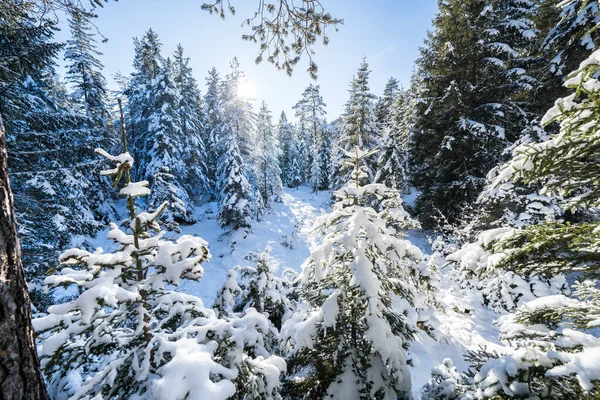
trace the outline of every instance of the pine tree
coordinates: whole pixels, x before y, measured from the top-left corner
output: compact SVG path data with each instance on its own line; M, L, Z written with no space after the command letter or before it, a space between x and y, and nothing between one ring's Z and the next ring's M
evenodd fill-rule
M21 2L13 5L6 4L6 19L0 30L0 52L2 56L0 63L0 110L5 122L7 144L10 157L9 166L12 187L15 192L15 204L23 253L23 259L34 305L44 311L48 297L41 294L40 282L46 272L54 263L55 258L74 235L94 235L101 226L100 221L113 215L114 211L103 190L92 191L90 201L84 200L92 185L93 173L100 165L88 148L89 143L106 143L105 131L94 128L95 122L76 107L54 68L54 60L60 47L52 42L56 23L45 18L38 19L36 12L41 11L34 3ZM79 224L67 225L66 220L78 220Z
M279 148L273 126L271 114L263 100L257 118L256 127L257 131L255 135L257 139L256 148L255 160L258 194L262 199L265 208L269 208L272 202L276 201L280 202L283 191L283 187L281 179L281 171L278 159Z
M252 216L252 190L245 172L244 161L240 153L237 143L236 136L232 129L227 124L221 133L223 136L224 153L219 163L219 181L223 183L220 195L220 206L217 219L222 227L229 227L234 230L242 228L250 228Z
M564 82L569 72L578 68L579 64L587 58L590 51L597 50L600 40L596 27L600 21L598 14L599 5L597 0L590 1L578 0L568 0L557 5L555 1L544 1L539 7L536 23L545 35L541 46L544 64L538 78L542 83L536 94L536 103L542 113L552 106L554 99L565 97L568 92L564 86Z
M220 78L216 69L212 68L209 72L206 82L207 88L203 103L203 115L204 119L203 124L203 140L206 147L207 161L207 178L213 188L212 197L217 198L220 191L220 184L218 178L218 165L223 153L224 146L221 142L224 120L222 104L222 100L220 94Z
M377 171L375 177L375 182L386 184L389 187L395 188L402 192L407 192L409 177L407 147L408 139L411 133L411 126L412 108L415 104L413 95L409 92L401 91L396 96L391 112L387 117L387 123L383 124L381 143L381 153L379 154Z
M365 58L363 59L356 74L350 84L350 97L345 106L340 136L336 146L339 150L334 151L333 162L333 187L337 189L344 185L352 173L352 168L345 165L345 158L344 151L352 151L355 146L367 149L374 149L378 144L379 135L374 114L374 100L376 96L369 92L369 66ZM374 155L371 159L366 161L370 180L376 175L374 170L377 159Z
M291 188L296 188L304 183L306 178L306 155L304 143L305 143L299 135L299 129L295 129L292 133L292 138L290 142L289 157L289 162L287 172L287 186Z
M184 182L188 191L195 198L207 197L212 188L208 176L208 171L206 147L203 138L203 109L202 100L198 86L189 63L190 59L184 56L183 47L179 44L174 54L174 64L173 79L181 97L179 105L179 116L185 143L184 161L188 169L186 182Z
M335 194L339 199L332 213L322 216L317 222L319 228L326 233L323 244L313 252L303 266L302 283L302 298L306 302L282 328L282 338L291 348L292 354L288 362L290 376L302 370L302 378L289 381L286 395L299 397L347 399L396 398L410 394L411 385L405 350L412 339L416 328L393 309L393 293L406 300L406 307L413 308L416 291L410 279L415 264L422 256L420 250L388 229L388 221L365 204L373 196L382 196L389 190L383 185L360 185L366 176L365 160L372 155L373 151L363 152L356 147L354 151L347 153L347 163L355 166L352 180Z
M242 267L238 266L228 272L227 278L223 286L219 291L215 303L215 308L220 312L227 315L243 312L252 308L265 315L276 329L280 329L284 321L291 316L293 307L292 302L285 296L286 284L284 280L275 276L270 259L271 249L269 245L258 257L255 267Z
M293 125L288 122L286 114L282 111L277 127L277 136L280 147L279 158L279 164L282 171L282 181L285 185L290 186L290 171L292 160L292 149L294 130Z
M593 250L598 244L598 219L594 211L600 203L600 190L597 183L598 124L600 116L596 109L600 96L599 83L597 77L600 70L600 51L594 51L566 81L566 86L575 92L567 97L558 99L542 120L543 124L560 122L560 131L539 143L525 143L514 150L512 159L502 167L495 181L496 186L519 180L534 185L541 183L543 193L560 196L562 208L585 211L587 218L575 223L542 223L521 229L490 244L489 249L499 256L493 266L499 269L506 269L528 276L538 276L550 279L564 273L574 273L578 277L572 298L562 295L545 297L528 302L511 315L504 318L501 324L501 339L508 341L516 349L509 355L480 354L476 368L478 372L471 392L492 395L501 393L511 397L534 397L552 399L572 398L593 399L600 394L600 377L593 361L599 354L600 340L595 329L600 313L600 293L598 289L598 263Z
M84 111L102 128L109 115L107 104L107 92L105 79L101 72L103 66L98 57L103 56L98 50L89 20L91 15L75 10L70 16L69 25L71 32L71 39L67 41L64 58L68 62L66 80L73 85L75 90L73 94L74 101L81 106Z
M331 172L332 170L331 161L333 149L333 143L337 137L337 130L335 126L329 123L325 122L323 126L322 134L316 157L315 163L318 164L318 168L316 168L312 178L316 185L318 190L328 190L331 186Z
M145 172L143 161L148 154L151 146L151 141L148 136L149 114L154 111L153 106L149 93L152 82L158 75L164 62L161 52L161 43L157 34L150 28L144 35L141 40L134 38L134 44L135 54L133 63L134 69L130 81L130 86L126 91L128 98L128 112L130 116L129 131L132 155L138 160L138 164L133 171L135 177L145 179Z
M320 86L311 84L303 91L302 98L293 108L299 120L299 126L305 128L301 131L307 135L307 152L308 157L306 163L308 167L308 178L312 187L315 192L325 185L322 181L323 173L321 170L321 161L319 157L319 153L323 144L323 128L325 121L326 112L324 108L326 106L320 93Z
M536 38L536 30L532 21L534 9L533 2L511 1L487 1L472 0L440 2L440 11L434 19L435 30L429 35L418 62L418 71L421 77L420 101L417 105L417 124L410 141L411 164L414 168L413 179L416 186L421 192L416 207L429 227L436 222L431 218L439 212L452 222L456 221L462 209L475 201L485 182L485 176L496 165L503 161L503 151L518 139L528 124L527 95L537 84L528 72L530 68L532 45Z
M140 162L139 170L142 176L152 183L152 194L149 199L150 204L157 206L167 199L169 208L163 215L165 222L183 222L190 223L194 221L193 212L193 204L186 190L190 169L186 162L188 158L188 149L195 141L189 142L183 131L179 113L181 101L181 96L172 77L172 63L168 60L152 81L148 89L151 111L148 117L147 140L144 147L148 153Z
M243 83L245 79L245 74L241 71L238 59L234 58L230 65L231 69L230 73L226 75L223 85L221 93L223 97L223 108L225 121L229 124L235 135L240 152L245 162L249 166L253 163L254 145L255 138L253 137L255 117L250 99L244 98L240 93L240 87ZM251 172L252 168L249 168L247 172Z
M376 120L379 125L380 129L384 126L389 123L392 116L393 109L395 104L396 104L399 93L403 91L399 86L399 82L395 78L391 77L386 84L384 89L383 96L379 98L375 108L375 112Z

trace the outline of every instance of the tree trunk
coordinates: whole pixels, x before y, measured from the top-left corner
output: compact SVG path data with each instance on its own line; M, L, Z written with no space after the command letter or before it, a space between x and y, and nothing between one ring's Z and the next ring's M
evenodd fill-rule
M0 114L0 400L29 400L48 399L37 356L31 320L32 316L30 302L21 257L21 251L17 233L17 227L14 213L13 196L10 188L7 167L7 154L5 133Z

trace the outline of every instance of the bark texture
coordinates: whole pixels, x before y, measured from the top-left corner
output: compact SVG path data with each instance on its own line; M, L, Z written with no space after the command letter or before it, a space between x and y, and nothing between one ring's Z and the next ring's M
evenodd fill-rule
M27 289L21 257L21 250L18 238L16 221L14 213L14 203L7 170L7 154L5 132L0 114L0 400L43 400L48 399L37 356L31 319L32 315L30 301Z

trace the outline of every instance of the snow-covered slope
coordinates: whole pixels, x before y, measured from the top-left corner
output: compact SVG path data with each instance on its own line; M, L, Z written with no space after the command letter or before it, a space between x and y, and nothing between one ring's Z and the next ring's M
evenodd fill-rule
M205 276L198 282L185 282L179 290L198 296L209 307L213 302L217 291L226 279L227 271L237 265L255 265L252 257L261 253L268 244L272 248L271 259L277 276L287 267L299 272L302 264L319 242L321 236L312 229L317 217L328 211L330 204L330 192L312 193L309 187L301 187L297 189L285 189L282 203L276 203L261 221L254 221L251 233L227 235L216 220L217 203L208 203L196 209L197 224L181 227L183 234L197 235L207 241L213 258L204 264ZM498 330L493 323L498 315L483 307L476 307L472 315L455 312L450 305L462 303L465 299L457 299L450 289L450 284L444 279L445 271L442 271L441 286L438 301L447 307L436 315L440 322L441 339L437 341L423 333L411 346L411 355L414 365L411 370L414 399L419 399L422 387L430 377L430 371L446 358L452 358L459 370L464 371L469 367L463 358L468 349L476 350L482 347L502 352L503 347L498 340ZM426 232L416 230L408 232L408 239L426 254L432 253ZM102 232L92 244L98 246L109 246Z
M227 271L237 265L253 265L251 258L253 253L260 254L267 245L271 246L271 262L275 269L275 274L279 274L287 267L299 272L302 264L319 240L319 235L311 233L315 219L327 210L330 197L329 192L311 193L311 188L300 187L296 189L285 188L282 203L274 203L272 209L263 217L262 221L254 221L250 234L224 235L224 231L216 221L217 203L209 203L197 209L198 222L191 226L182 226L182 233L200 236L207 241L213 258L204 265L206 275L198 282L188 282L182 286L182 290L200 297L206 305L212 304L216 293L225 280Z

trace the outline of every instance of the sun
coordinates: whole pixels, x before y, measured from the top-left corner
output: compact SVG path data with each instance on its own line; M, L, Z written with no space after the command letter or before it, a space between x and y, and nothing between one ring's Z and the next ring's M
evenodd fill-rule
M243 98L254 98L256 94L256 88L253 82L249 79L245 79L240 82L240 83L237 91L239 96Z

